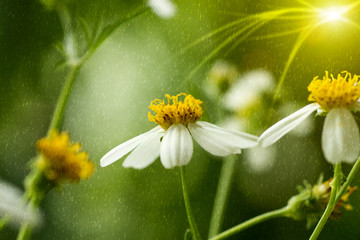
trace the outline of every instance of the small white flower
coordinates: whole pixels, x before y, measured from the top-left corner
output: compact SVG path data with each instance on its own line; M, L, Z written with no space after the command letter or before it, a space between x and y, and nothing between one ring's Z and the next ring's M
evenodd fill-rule
M326 71L326 76L321 80L316 76L307 88L311 93L308 99L315 102L308 105L299 110L278 122L268 129L259 137L258 141L264 148L274 143L287 133L291 131L307 118L312 112L317 111L323 114L327 114L325 120L322 133L322 149L325 157L329 162L334 164L341 161L345 162L352 163L358 158L360 151L360 138L359 129L351 112L359 110L360 87L357 74L352 77L350 73L346 72L344 78L339 74L336 79L331 74L331 80Z
M270 72L263 69L258 69L249 72L240 77L238 81L231 87L224 97L224 103L226 108L233 111L237 111L245 109L260 100L261 94L267 93L272 91L275 85L273 77Z
M0 218L4 218L8 220L8 223L19 228L21 224L28 224L33 227L37 227L41 222L41 216L39 212L30 208L26 204L23 199L23 195L22 191L11 185L5 182L0 181Z
M205 91L210 97L215 98L220 95L224 94L237 78L239 74L237 69L236 66L231 63L224 60L217 60L213 65L210 70L208 74L207 81L204 81L204 85L203 87Z
M225 156L236 153L240 153L242 148L249 148L257 145L257 137L252 135L236 131L224 129L210 123L198 120L203 112L200 106L202 102L189 95L183 94L179 94L175 96L166 95L168 103L157 99L152 102L149 108L157 114L154 116L149 112L148 116L150 121L154 121L160 125L147 132L125 142L116 147L102 157L100 161L101 166L104 167L118 160L128 153L131 152L123 163L123 167L131 167L139 169L145 168L155 161L159 156L164 167L169 168L185 165L190 161L193 153L193 146L192 137L207 151L216 156ZM178 100L179 96L185 96L184 102Z
M156 14L160 17L165 19L170 18L174 16L176 12L176 7L174 3L169 0L148 0L148 5L154 12Z

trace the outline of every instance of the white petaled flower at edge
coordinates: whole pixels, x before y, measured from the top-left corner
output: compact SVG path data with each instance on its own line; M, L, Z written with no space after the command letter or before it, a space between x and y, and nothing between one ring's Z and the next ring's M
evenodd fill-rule
M192 137L196 140L200 146L210 153L214 155L223 157L232 154L239 154L243 148L250 148L257 145L257 137L246 133L225 129L204 121L198 121L202 114L201 101L190 95L182 93L175 96L166 95L167 99L167 103L163 100L156 99L152 101L149 107L155 114L148 112L148 119L160 125L147 132L125 142L116 147L103 156L99 164L104 167L116 161L131 152L123 163L123 167L132 167L138 169L145 168L155 161L159 156L163 166L168 169L173 167L186 165L191 159L193 152L193 144ZM183 96L183 101L178 99Z
M266 147L274 143L287 133L295 128L302 122L312 113L317 111L319 115L326 115L322 133L322 151L327 161L334 164L340 162L344 162L351 163L355 162L359 155L360 151L360 140L359 129L351 111L360 111L360 93L359 76L343 71L340 75L339 73L336 78L331 74L326 73L323 79L314 78L308 87L309 95L308 100L314 102L304 107L278 122L265 131L260 137L258 141L262 147Z
M23 192L19 189L15 187L4 181L0 180L0 219L5 219L9 224L13 226L18 227L25 223L34 227L39 227L42 222L42 217L39 211L31 208L26 203L23 198Z
M173 17L176 13L176 8L175 4L171 1L169 0L148 0L148 6L152 9L155 14L162 18L167 19Z
M247 108L252 105L258 101L260 101L263 94L271 92L274 89L275 85L273 77L271 73L263 69L257 69L248 72L242 75L231 87L224 96L224 104L227 109L234 111L240 111Z

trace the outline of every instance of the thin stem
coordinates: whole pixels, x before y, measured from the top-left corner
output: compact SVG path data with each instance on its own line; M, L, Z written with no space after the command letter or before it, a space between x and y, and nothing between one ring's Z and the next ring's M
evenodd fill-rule
M43 174L43 172L39 170L34 170L27 176L24 182L26 192L24 196L25 200L29 202L28 207L34 210L38 209L41 202L45 196L54 186ZM28 224L24 223L21 227L16 240L29 240L32 232L32 226Z
M360 158L358 158L356 162L352 168L345 182L341 187L336 196L336 200L334 201L337 203L345 192L350 184L351 184L354 178L358 172L360 168Z
M26 240L30 239L32 231L32 226L28 224L22 224L17 237L17 240ZM33 201L30 201L28 206L34 209L38 208L38 206L35 206L35 205Z
M271 219L282 217L286 217L288 212L292 209L287 207L285 207L277 210L271 211L255 217L244 222L236 226L225 231L218 235L211 238L209 239L212 240L217 240L226 238L234 234L244 230L250 227L265 221Z
M185 170L183 166L180 167L181 176L182 188L184 199L187 215L191 231L195 240L201 240L201 237L199 233L191 207L187 190L185 178Z
M54 112L48 131L48 135L50 134L51 130L56 129L56 130L60 130L62 123L64 113L69 96L75 79L82 64L78 64L71 67L71 69L63 87Z
M336 198L341 182L341 173L342 175L341 168L341 162L340 162L336 164L335 165L334 178L330 185L332 187L329 202L321 218L313 232L309 239L310 240L316 240L321 232L326 223L334 208L336 204Z
M214 204L210 224L209 232L208 236L211 237L215 236L220 231L224 215L226 208L226 204L228 200L230 194L231 184L233 180L235 165L237 159L236 155L230 155L223 160L222 168L220 174Z

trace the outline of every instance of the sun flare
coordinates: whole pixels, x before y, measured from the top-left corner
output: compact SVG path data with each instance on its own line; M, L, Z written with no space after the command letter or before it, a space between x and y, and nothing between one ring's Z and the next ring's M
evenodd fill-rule
M349 10L349 8L345 6L337 6L335 7L330 7L323 9L319 9L319 17L321 20L321 22L327 22L340 21L344 21L345 19L343 15Z

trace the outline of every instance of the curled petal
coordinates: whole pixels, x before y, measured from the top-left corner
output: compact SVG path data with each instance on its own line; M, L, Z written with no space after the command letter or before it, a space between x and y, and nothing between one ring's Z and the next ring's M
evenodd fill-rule
M322 148L325 158L331 163L337 163L341 161L352 163L359 157L360 142L359 129L356 122L351 113L348 109L342 108L336 108L331 110L326 117L323 128L322 135Z
M261 145L262 147L266 147L274 143L280 139L284 135L292 130L302 122L313 112L321 108L320 107L317 103L313 103L304 107L285 118L281 120L269 128L260 136L258 141Z
M184 125L180 124L174 124L167 129L165 133L164 137L161 143L160 152L160 156L162 164L166 168L172 168L178 166L186 165L191 159L193 151L193 144L191 136L188 130Z
M154 132L150 134L148 138L135 148L125 160L123 163L123 167L132 167L138 169L142 169L148 166L152 163L159 157L160 153L160 138L165 134L162 132Z
M159 126L157 126L149 131L131 139L119 145L111 150L101 158L100 163L101 167L104 167L118 160L131 151L140 144L145 141L155 132L160 132L164 130Z
M241 148L248 148L253 147L257 145L257 137L252 135L236 131L224 129L210 123L201 121L197 121L196 123L192 123L188 125L189 130L196 141L207 151L214 155L219 156L226 156L230 154L239 153L241 152Z

